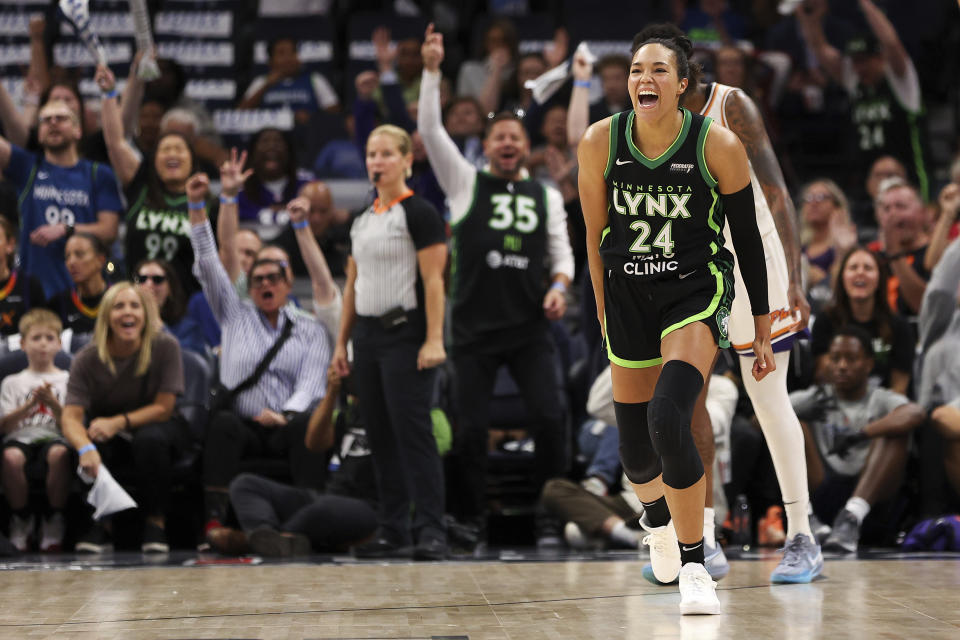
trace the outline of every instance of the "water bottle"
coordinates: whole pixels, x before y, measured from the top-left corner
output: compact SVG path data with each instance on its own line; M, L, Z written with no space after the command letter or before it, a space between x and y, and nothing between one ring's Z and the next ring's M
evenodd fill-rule
M733 545L745 551L749 551L752 540L750 504L745 494L739 494L736 498L733 508L732 516L731 520L732 524L732 541Z

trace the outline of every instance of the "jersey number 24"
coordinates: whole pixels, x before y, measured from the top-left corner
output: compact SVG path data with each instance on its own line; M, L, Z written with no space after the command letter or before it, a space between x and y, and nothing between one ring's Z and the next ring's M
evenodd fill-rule
M651 245L645 244L651 232L651 225L645 220L640 219L630 223L630 229L639 232L638 236L630 247L630 251L636 253L651 253ZM660 249L665 257L672 257L674 248L674 242L672 239L672 220L667 220L663 225L653 241L652 246Z

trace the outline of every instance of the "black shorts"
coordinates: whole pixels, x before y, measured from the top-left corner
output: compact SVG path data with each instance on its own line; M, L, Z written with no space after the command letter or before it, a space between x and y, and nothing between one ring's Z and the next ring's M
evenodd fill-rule
M45 480L47 471L47 454L51 447L59 445L69 448L66 442L61 439L52 439L28 444L14 440L10 440L3 443L2 447L4 450L8 448L18 448L24 453L26 460L24 467L24 472L28 479L35 480Z
M660 341L668 334L693 322L702 322L708 326L720 348L729 348L728 327L731 306L734 295L733 268L731 263L723 260L715 260L681 278L677 276L651 281L635 279L607 270L604 280L605 326L606 343L609 361L625 368L644 368L662 364Z

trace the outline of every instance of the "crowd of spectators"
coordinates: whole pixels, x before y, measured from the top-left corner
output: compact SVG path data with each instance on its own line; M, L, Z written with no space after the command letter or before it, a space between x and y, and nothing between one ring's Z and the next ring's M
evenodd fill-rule
M64 522L72 455L90 476L106 464L140 504L143 551L167 550L171 490L193 486L198 541L224 552L290 555L378 540L390 551L427 541L429 559L445 555L436 456L452 423L453 446L444 466L450 543L475 543L503 498L492 499L497 456L533 454L521 504L537 515L537 543L637 547L637 504L619 470L613 420L587 391L608 376L588 282L575 153L585 114L575 92L589 89L589 123L628 108L629 34L658 19L683 27L695 43L706 80L738 87L758 105L796 205L812 330L792 345L791 396L804 429L814 515L851 538L887 544L920 519L960 509L960 247L960 162L955 68L936 64L960 55L960 46L935 26L960 24L955 6L922 10L922 19L892 21L896 2L802 0L789 16L776 13L777 2L654 0L637 3L642 22L613 30L624 40L583 37L595 54L574 56L578 2L476 3L285 2L221 3L234 19L239 90L229 105L188 88L196 61L145 51L96 67L54 65L61 26L52 12L26 19L30 59L19 76L0 81L0 370L0 425L5 433L2 478L14 546L52 551L73 540L77 550L101 552L112 543L109 521ZM717 447L717 526L735 530L725 505L748 504L757 518L745 534L777 543L779 491L750 406L732 358L721 358L711 413ZM471 255L470 211L498 179L517 187L516 226L524 221L520 199L543 189L548 264L536 271L542 304L530 316L495 296L507 288L470 278L470 258L499 268L504 254ZM378 262L401 253L365 254L370 222L398 209L418 254L389 306L376 286L399 276ZM254 55L258 21L278 20L285 7L324 27L336 52L319 65L306 36L277 35ZM452 290L446 322L429 321L439 278L472 283L475 302ZM404 340L378 324L399 304L429 307ZM405 422L423 431L403 454L386 422ZM199 413L188 412L188 380L214 391ZM424 47L424 28L431 19L444 34L446 56ZM156 59L162 76L146 82L137 73L143 56ZM451 259L424 263L420 251L439 242ZM348 28L357 14L377 18L359 38ZM569 62L549 91L537 79ZM242 111L264 126L232 127ZM396 189L379 181L396 169ZM28 492L30 482L47 485L43 495ZM512 342L490 329L515 331Z

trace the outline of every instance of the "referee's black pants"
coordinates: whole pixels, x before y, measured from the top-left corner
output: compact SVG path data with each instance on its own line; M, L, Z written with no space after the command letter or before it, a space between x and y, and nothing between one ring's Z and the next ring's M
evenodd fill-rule
M453 358L456 374L456 385L459 408L459 430L455 445L459 483L465 494L459 510L462 517L477 518L485 515L485 502L490 406L497 371L502 364L506 364L524 400L531 423L516 425L526 428L535 441L535 461L534 478L539 492L547 480L565 473L566 438L563 429L562 399L556 376L555 347L546 330L536 332L527 340L500 350L456 350Z
M409 545L426 536L446 540L442 521L444 506L444 481L441 461L433 431L430 410L435 374L434 370L417 371L417 359L425 334L424 322L413 319L394 329L385 329L377 318L358 316L353 330L354 364L352 374L359 403L360 418L365 428L371 449L380 503L378 518L379 534L399 545Z

